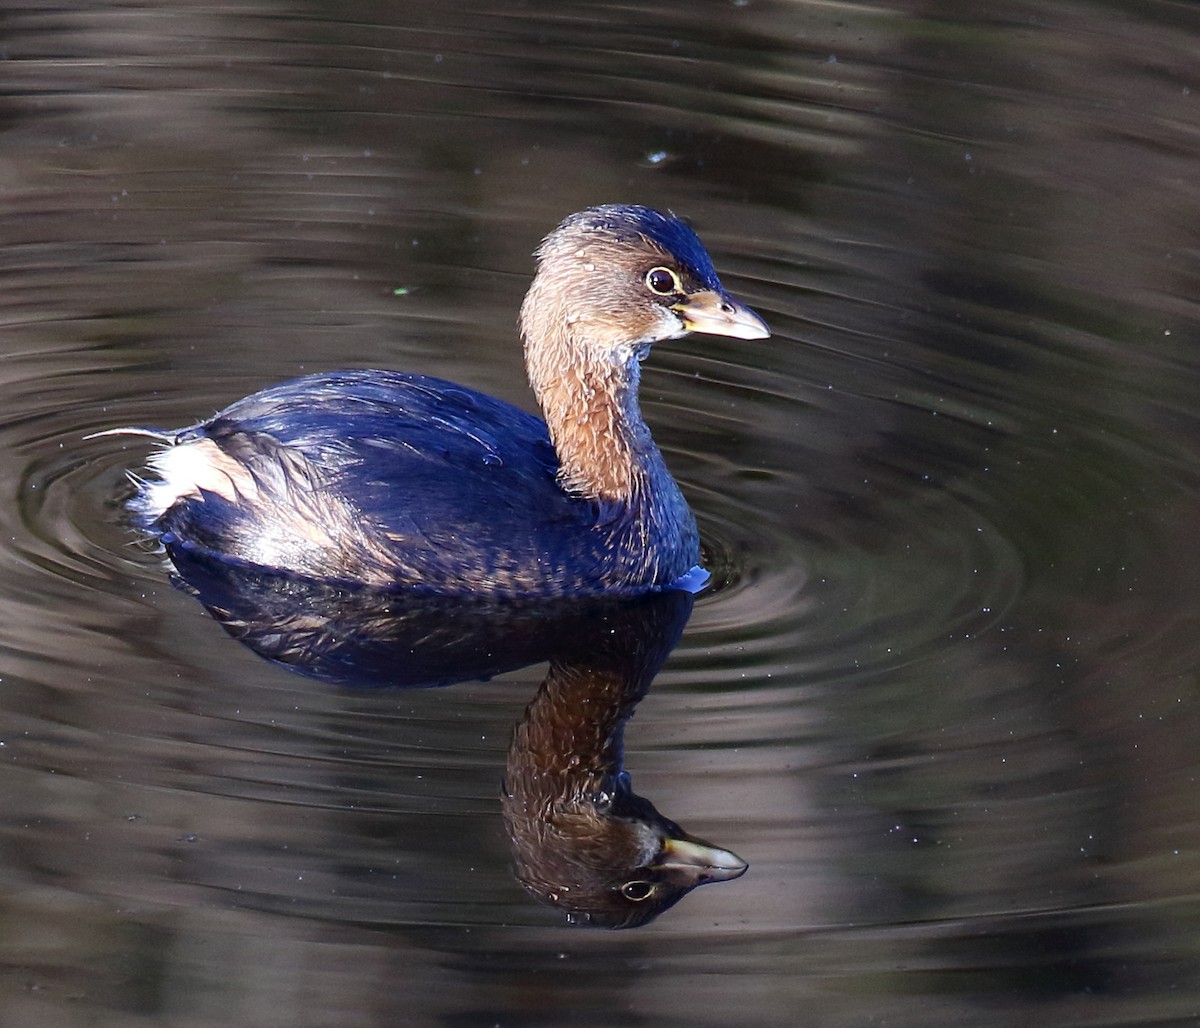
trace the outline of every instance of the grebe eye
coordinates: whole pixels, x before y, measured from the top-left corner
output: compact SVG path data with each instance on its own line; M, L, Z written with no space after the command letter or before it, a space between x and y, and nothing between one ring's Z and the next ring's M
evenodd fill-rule
M621 887L621 891L625 898L633 902L641 902L649 898L654 892L654 883L642 880L635 880L626 883Z
M665 296L683 292L682 283L677 273L666 267L659 266L652 269L645 275L645 282L649 289L656 294Z

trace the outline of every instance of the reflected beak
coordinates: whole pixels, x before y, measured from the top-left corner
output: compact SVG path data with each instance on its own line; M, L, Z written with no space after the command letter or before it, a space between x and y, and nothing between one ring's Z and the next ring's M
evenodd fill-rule
M725 293L712 290L703 290L687 296L671 308L679 315L687 331L749 340L769 338L770 331L764 320L752 310Z
M747 870L748 864L732 852L714 847L699 840L668 838L664 842L660 857L653 866L673 877L681 878L694 885L717 881L726 881L738 878Z

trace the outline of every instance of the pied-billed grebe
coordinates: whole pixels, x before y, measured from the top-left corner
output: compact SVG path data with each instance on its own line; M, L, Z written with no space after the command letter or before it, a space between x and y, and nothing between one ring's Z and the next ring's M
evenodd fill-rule
M698 332L755 340L769 335L765 322L725 292L697 235L678 219L638 205L606 205L571 215L539 246L537 271L520 312L528 376L546 421L470 388L419 375L374 370L321 373L269 388L234 403L207 421L179 431L135 430L169 444L148 460L155 477L141 484L131 506L171 553L181 548L194 555L316 578L382 587L417 587L438 593L542 596L645 592L684 580L700 560L696 524L641 416L637 399L640 365L653 343Z

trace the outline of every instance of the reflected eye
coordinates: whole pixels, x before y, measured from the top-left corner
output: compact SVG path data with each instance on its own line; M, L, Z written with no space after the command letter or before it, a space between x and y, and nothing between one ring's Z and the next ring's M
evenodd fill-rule
M659 266L648 271L645 277L646 284L651 291L659 295L666 296L682 292L682 283L677 273L670 268Z
M641 902L649 898L654 893L654 883L643 880L635 880L626 883L621 887L621 891L625 898L633 902Z

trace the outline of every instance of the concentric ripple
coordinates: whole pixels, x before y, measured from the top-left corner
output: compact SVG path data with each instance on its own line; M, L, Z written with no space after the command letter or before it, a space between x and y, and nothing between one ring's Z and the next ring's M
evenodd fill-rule
M1200 505L1197 332L1196 15L1181 4L923 5L656 2L630 5L375 3L299 10L265 0L249 5L18 5L6 18L0 386L0 753L5 933L0 1022L443 1023L951 1024L1194 1020L1200 820L1195 813ZM181 590L129 528L121 505L148 445L89 433L122 425L183 426L266 384L334 366L423 370L528 404L514 322L538 238L565 214L596 202L644 202L692 218L728 288L764 315L775 334L755 344L694 337L659 347L644 367L643 408L698 518L714 580L624 735L626 772L662 813L750 862L742 879L697 893L640 934L571 933L514 882L497 798L511 732L546 671L542 665L429 691L337 689L261 660Z

